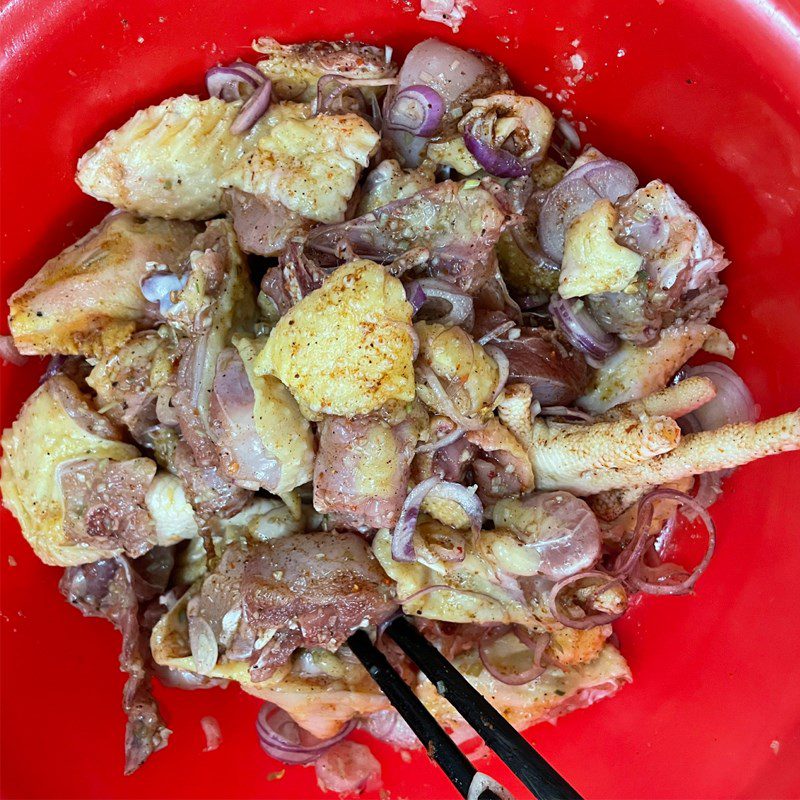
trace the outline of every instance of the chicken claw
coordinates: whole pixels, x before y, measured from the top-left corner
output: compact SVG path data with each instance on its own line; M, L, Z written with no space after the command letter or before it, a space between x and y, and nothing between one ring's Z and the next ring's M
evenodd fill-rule
M577 494L593 494L607 487L597 488L597 474L628 474L642 463L674 449L681 438L679 425L671 417L657 416L595 423L591 425L576 425L547 422L538 419L533 422L533 443L528 452L533 464L537 490L567 490ZM627 485L635 481L625 480L617 486Z
M711 379L700 376L693 376L641 399L615 406L597 417L598 421L607 421L646 416L667 416L677 419L695 410L716 397L716 387Z
M773 454L800 449L800 410L755 423L742 423L727 425L714 430L685 435L677 447L654 458L620 469L600 468L584 473L582 484L586 495L634 485L657 485L693 475L733 468Z

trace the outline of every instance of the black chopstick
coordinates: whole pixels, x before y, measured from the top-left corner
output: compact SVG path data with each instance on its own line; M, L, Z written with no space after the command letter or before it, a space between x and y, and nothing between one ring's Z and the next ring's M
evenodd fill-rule
M539 800L582 800L578 792L545 761L521 735L442 655L406 617L398 617L383 629L417 665L439 691L460 713L484 741L511 769L515 774Z
M374 644L362 629L349 636L348 645L390 701L426 748L429 756L439 765L463 797L467 798L470 785L476 773L476 769L440 726L435 719ZM489 789L480 794L480 800L499 800L496 794Z

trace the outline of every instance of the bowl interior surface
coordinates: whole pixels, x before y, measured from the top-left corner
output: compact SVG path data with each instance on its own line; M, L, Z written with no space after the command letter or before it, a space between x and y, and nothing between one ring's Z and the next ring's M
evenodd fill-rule
M435 36L487 52L507 65L517 85L588 126L583 139L630 163L643 181L661 176L694 206L733 262L723 276L731 291L720 320L738 347L734 366L748 382L765 417L800 406L800 4L795 0L616 0L613 4L586 0L477 0L459 34L416 19L416 1L240 0L236 3L103 0L11 0L2 11L1 255L3 300L57 251L76 240L109 209L80 193L72 178L77 157L136 109L183 91L202 92L204 71L214 63L253 58L248 43L261 34L288 41L349 36L394 47L402 54L423 37ZM587 798L800 797L800 627L795 623L800 569L800 452L743 467L727 483L725 496L712 510L719 532L717 553L695 596L640 601L617 629L635 681L615 698L530 731L535 745ZM189 692L156 687L173 733L169 746L130 778L122 777L123 729L117 633L104 621L82 619L56 591L60 572L36 561L9 512L3 511L0 541L1 666L0 770L3 797L117 798L318 797L313 770L282 769L260 751L253 726L259 702L235 689ZM446 779L418 752L408 764L385 746L375 746L391 798L438 800L455 796ZM2 425L7 426L36 384L43 365L36 358L24 369L2 366ZM204 754L200 718L216 716L224 736L219 750ZM524 795L519 785L495 759L479 765ZM580 75L573 67L575 53L584 60Z

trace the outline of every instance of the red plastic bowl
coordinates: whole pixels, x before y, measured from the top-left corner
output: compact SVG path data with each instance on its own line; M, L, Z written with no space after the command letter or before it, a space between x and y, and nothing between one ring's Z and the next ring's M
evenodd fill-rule
M768 416L800 405L800 3L773 0L477 0L460 33L416 20L416 0L238 0L234 3L160 0L11 0L2 13L2 298L105 214L108 208L81 194L72 180L77 156L136 109L182 91L201 91L203 72L213 63L249 56L248 43L259 34L290 41L350 35L405 50L432 34L485 51L506 63L519 87L567 93L549 101L554 109L569 108L589 126L585 139L632 164L642 178L661 177L672 182L702 216L734 262L724 275L731 293L721 318L738 347L735 364ZM586 797L646 798L800 797L800 628L797 617L800 570L800 452L741 468L729 482L725 496L713 511L719 530L718 553L693 597L653 599L640 604L617 629L636 681L613 699L531 731L534 743ZM312 770L292 769L272 783L267 776L280 768L260 752L253 725L259 702L233 688L193 693L157 688L174 734L169 745L129 779L122 776L123 720L119 697L124 677L116 670L119 636L103 621L83 619L61 599L56 587L60 571L39 564L4 511L0 566L2 577L2 794L9 798L307 798L319 796ZM406 764L388 748L377 748L392 799L454 798L452 788L423 754ZM23 370L2 368L2 424L9 425L42 369L36 364ZM219 750L204 754L200 718L209 714L218 718L224 739ZM572 89L567 81L575 52L583 58L585 78ZM526 796L497 762L485 767Z

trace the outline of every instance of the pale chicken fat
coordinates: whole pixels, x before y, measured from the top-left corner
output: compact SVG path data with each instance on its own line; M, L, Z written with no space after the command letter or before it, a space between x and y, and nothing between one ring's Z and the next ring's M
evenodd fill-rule
M170 546L184 540L191 539L199 535L199 528L192 507L186 497L183 486L178 478L168 472L159 471L154 478L145 497L146 506L155 527L159 546Z
M376 410L388 403L405 404L414 399L413 346L411 331L412 307L407 303L403 286L399 280L387 274L384 268L370 261L360 260L341 266L321 287L304 298L280 319L254 364L256 375L273 374L285 384L297 400L305 416L310 419L320 419L321 414L353 416Z

